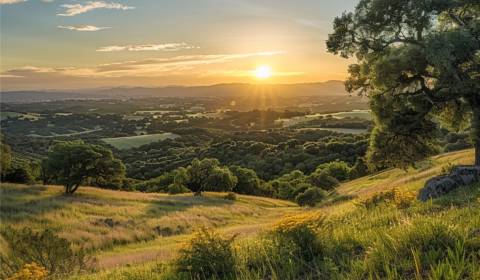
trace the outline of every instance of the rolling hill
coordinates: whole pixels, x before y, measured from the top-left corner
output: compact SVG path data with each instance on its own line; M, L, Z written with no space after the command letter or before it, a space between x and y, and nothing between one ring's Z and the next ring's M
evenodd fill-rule
M90 247L98 259L96 272L74 277L78 279L164 279L165 266L176 254L177 249L200 227L211 227L226 235L240 234L236 242L240 252L252 254L250 240L262 247L262 234L257 241L258 233L267 230L285 215L319 212L326 216L324 227L318 234L332 246L324 254L332 254L333 261L342 263L348 259L348 263L341 266L342 270L328 273L338 273L340 279L351 279L374 268L376 273L387 273L386 277L380 279L405 279L388 273L412 273L411 277L425 275L444 275L440 268L418 264L417 271L408 272L415 267L410 249L402 247L414 242L412 246L420 250L424 245L412 240L426 238L437 238L432 230L439 230L441 234L456 234L468 243L463 248L465 254L480 244L475 229L480 229L480 190L479 185L460 189L442 198L425 203L411 201L406 208L387 205L364 209L362 202L372 196L394 189L403 192L417 191L429 177L438 175L451 164L471 164L473 160L473 149L440 155L418 164L417 169L407 170L392 169L342 184L327 202L313 209L302 209L289 202L272 199L239 195L236 201L225 200L221 193L208 193L203 197L123 192L84 187L73 197L63 196L61 186L29 186L9 184L2 184L1 206L2 226L16 227L29 226L33 228L52 227L75 244ZM460 275L480 275L480 271L471 266L472 259L467 258ZM255 279L253 268L243 263L238 263L239 274ZM342 242L357 244L356 255L343 252L352 246ZM273 273L282 269L271 264L262 268ZM397 255L403 258L397 265L394 261ZM430 252L419 252L419 258L423 261L423 254ZM447 256L446 262L454 261ZM377 267L377 262L386 267ZM376 254L384 254L381 259ZM459 268L454 263L450 267ZM442 225L450 225L450 229Z

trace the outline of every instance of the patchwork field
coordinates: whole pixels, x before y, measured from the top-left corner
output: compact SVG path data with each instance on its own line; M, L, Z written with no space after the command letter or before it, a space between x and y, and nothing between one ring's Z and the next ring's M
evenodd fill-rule
M108 138L104 138L101 140L108 144L113 146L118 149L127 149L139 147L153 142L169 139L175 139L181 136L171 133L162 133L160 134L154 134L134 136L126 137Z

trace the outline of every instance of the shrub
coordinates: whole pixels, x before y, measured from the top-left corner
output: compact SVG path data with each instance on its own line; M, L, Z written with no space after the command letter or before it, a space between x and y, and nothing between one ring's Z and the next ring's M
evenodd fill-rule
M0 260L2 264L2 270L0 274L3 278L10 276L21 269L27 264L37 263L46 269L50 275L64 274L84 270L90 260L87 256L84 250L81 249L75 252L71 249L70 242L63 238L57 236L53 231L48 229L40 232L35 232L28 228L17 230L7 228L2 233L3 238L7 243L10 251L1 255Z
M191 191L186 187L184 185L178 184L173 183L168 186L167 191L168 193L174 195L172 194L176 194L187 193Z
M349 179L350 175L351 168L350 167L346 162L340 161L335 161L323 164L322 164L317 167L317 171L319 169L324 171L329 175L335 178L340 181L343 181Z
M326 195L325 191L315 187L311 187L306 190L302 193L298 194L295 199L297 203L301 206L308 206L312 207L314 206L323 199L324 199Z
M47 271L44 267L40 266L34 262L29 264L25 264L21 269L12 276L6 280L43 280L47 279L48 272Z
M14 183L19 183L28 184L32 183L36 180L35 179L32 173L31 167L25 164L22 164L15 166L10 169L6 171L5 178L6 181Z
M401 209L407 208L415 201L416 197L416 192L402 192L395 188L388 191L377 193L367 198L355 202L359 205L370 209L380 205L394 206Z
M237 197L236 198L236 194L232 192L228 192L225 196L222 197L227 200L235 201Z
M329 175L330 174L326 171L321 169L317 169L317 170L308 176L308 181L313 185L320 188L327 190L331 190L335 188L335 187L339 185L339 181L333 177Z
M225 238L216 233L203 228L195 234L186 247L180 249L178 257L175 262L175 265L177 272L187 274L188 279L209 279L214 277L218 279L223 279L233 276L235 269L234 253L232 247L234 237L229 238Z
M310 260L321 252L319 243L316 236L316 233L319 227L323 224L324 218L320 212L313 212L297 215L285 218L274 224L273 229L271 233L273 238L277 240L280 245L285 244L286 247L288 243L294 244L296 248L296 252L293 253L304 260Z

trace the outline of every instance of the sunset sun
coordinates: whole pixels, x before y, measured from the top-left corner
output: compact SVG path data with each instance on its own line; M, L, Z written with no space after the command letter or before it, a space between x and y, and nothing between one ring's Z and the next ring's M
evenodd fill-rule
M272 75L272 69L270 66L266 65L261 65L256 68L254 72L254 76L258 79L264 80L270 78Z

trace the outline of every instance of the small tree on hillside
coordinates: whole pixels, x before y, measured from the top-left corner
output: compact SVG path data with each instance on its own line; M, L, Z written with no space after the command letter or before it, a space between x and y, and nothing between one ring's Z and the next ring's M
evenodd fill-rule
M228 168L219 166L219 161L216 159L204 159L202 160L194 159L191 164L187 169L188 181L186 186L197 195L200 195L202 191L229 191L233 189L237 183L237 179Z
M48 154L48 158L43 162L45 172L52 175L55 180L65 186L65 193L72 194L77 190L80 185L84 183L89 179L102 179L107 181L115 179L119 177L123 177L125 173L125 167L121 161L114 158L111 151L101 146L86 144L81 141L74 141L72 142L59 142L51 148Z
M369 96L375 123L367 158L372 167L398 166L404 168L436 152L436 134L438 120L442 120L447 126L460 129L470 122L472 139L476 151L475 164L480 166L480 4L478 0L361 0L353 13L345 13L334 20L334 32L329 37L327 43L328 51L346 58L355 57L359 63L350 65L349 70L350 76L346 83L346 89L350 92L358 92Z

